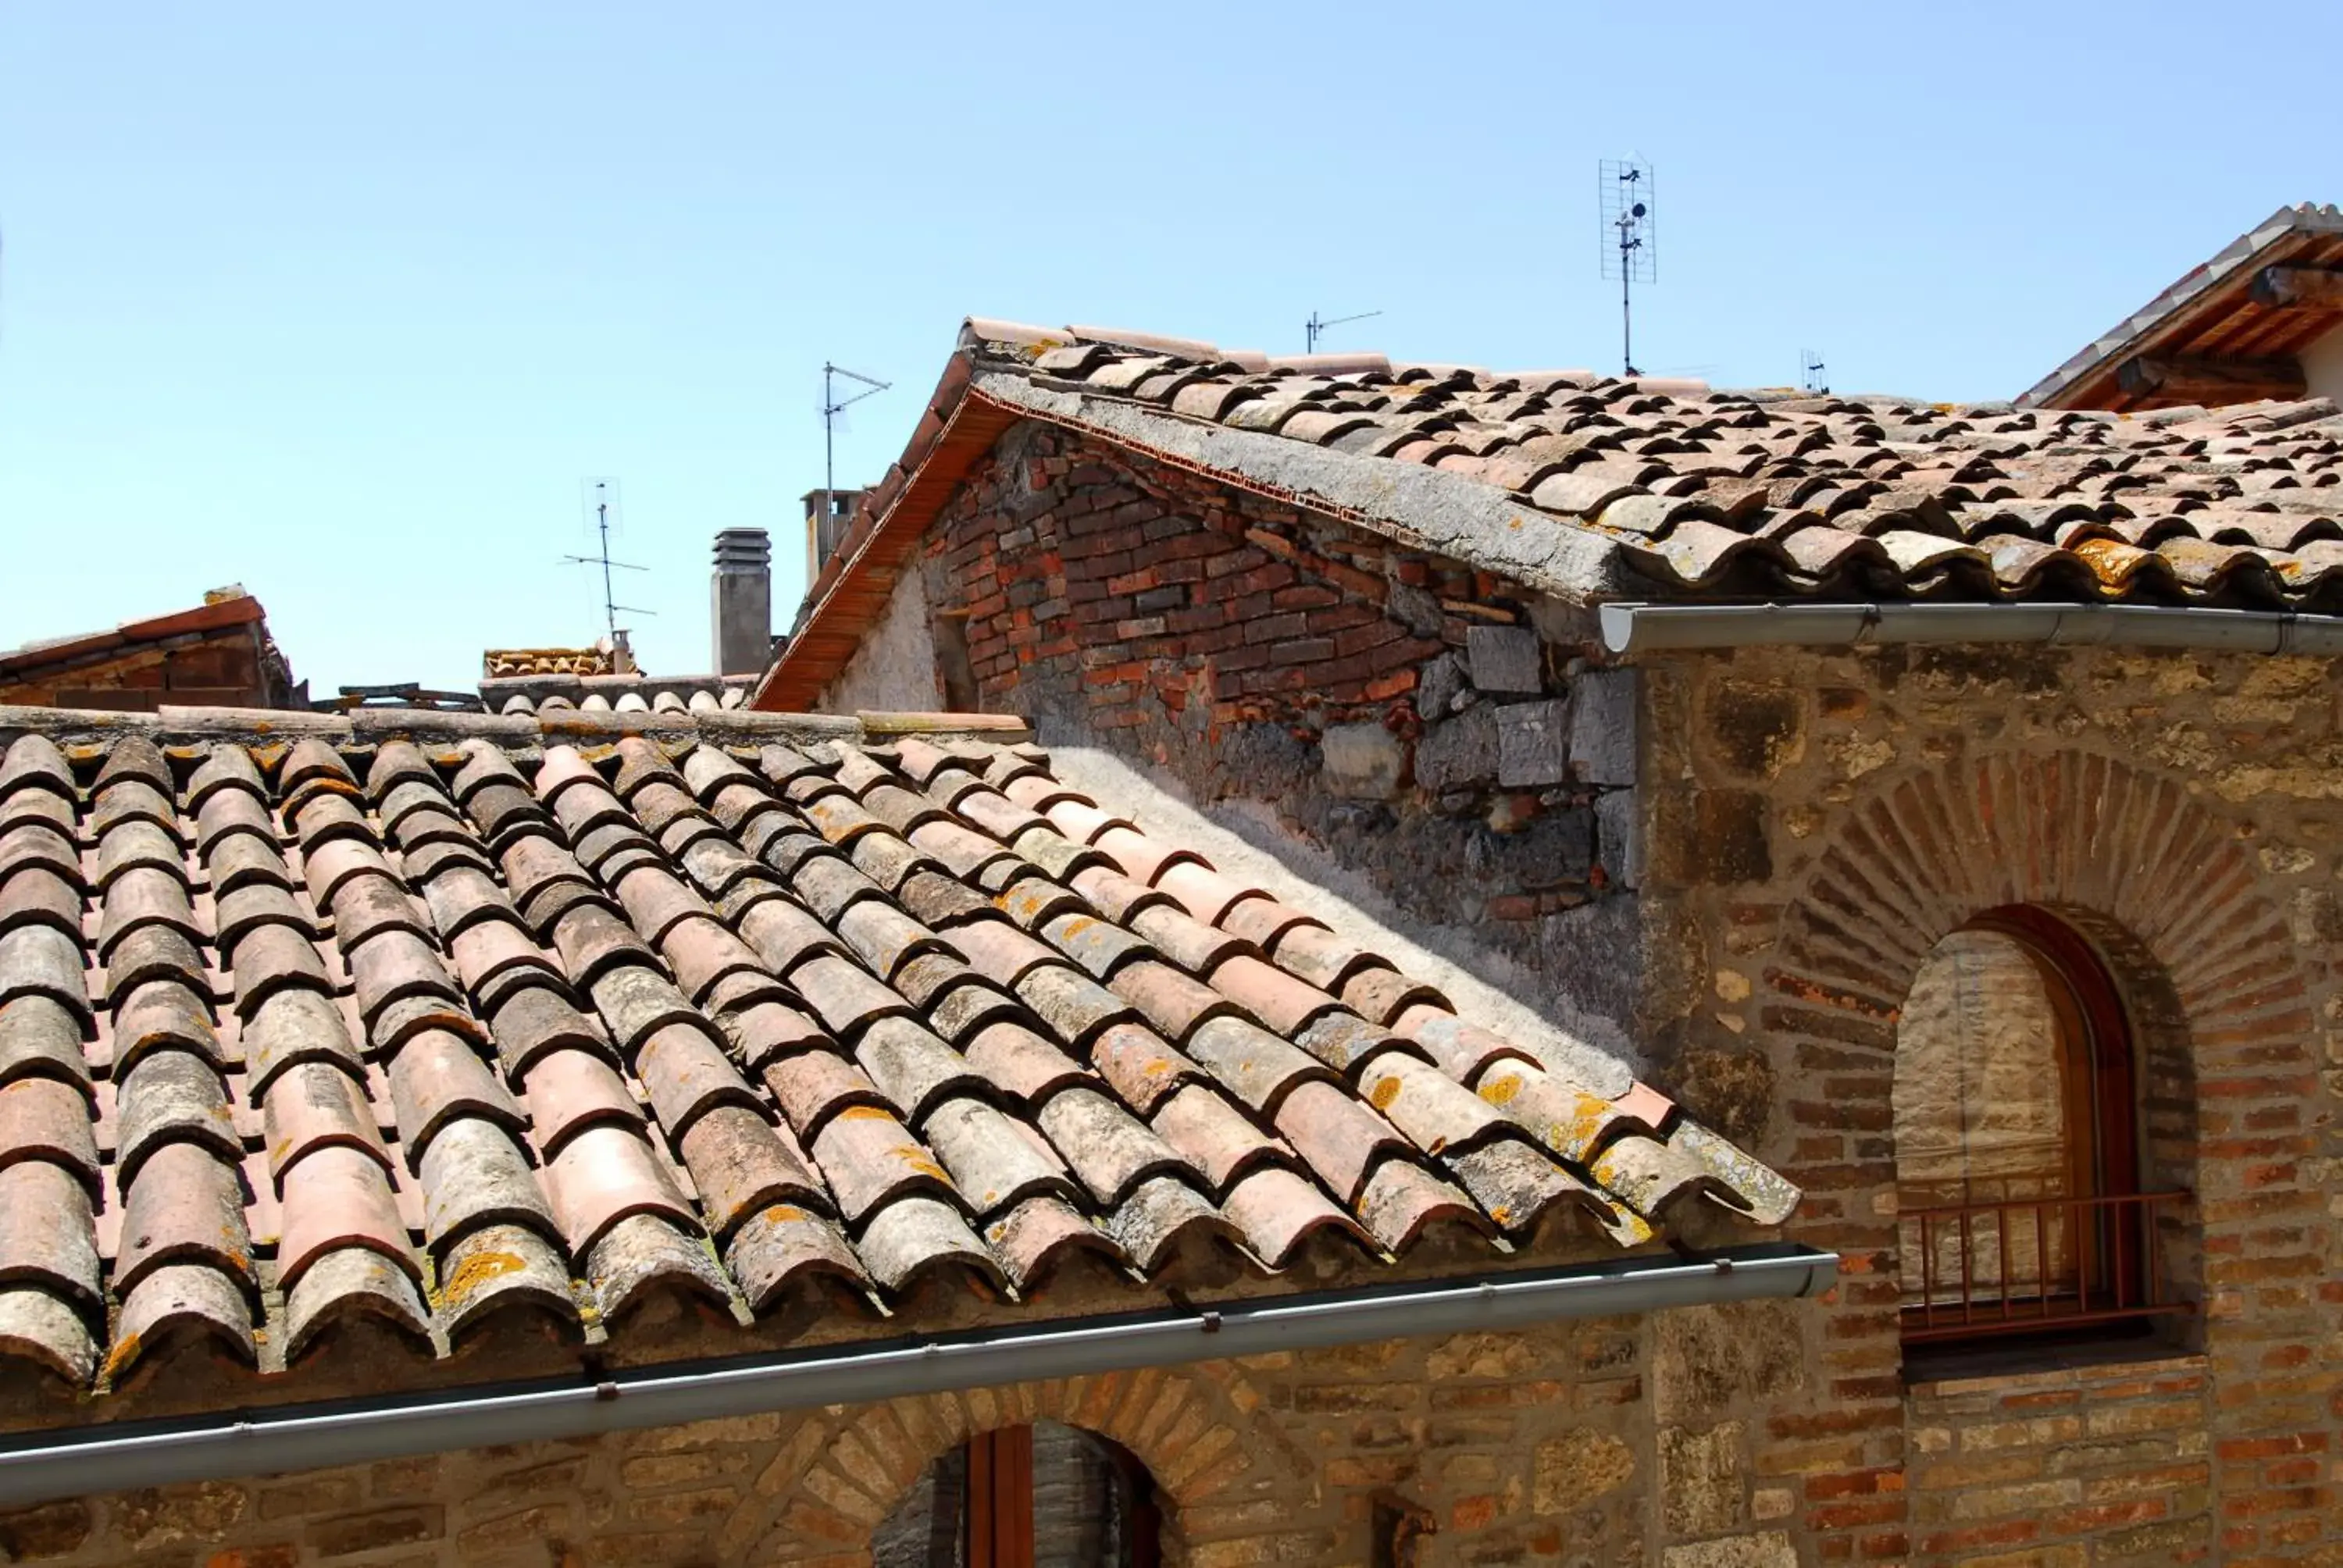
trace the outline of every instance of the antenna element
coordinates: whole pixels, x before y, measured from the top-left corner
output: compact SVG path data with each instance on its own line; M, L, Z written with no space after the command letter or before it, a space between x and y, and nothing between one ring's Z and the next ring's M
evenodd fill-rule
M1319 339L1332 327L1380 316L1383 312L1378 309L1323 321L1314 310L1305 325L1305 351L1312 355L1316 352Z
M1826 394L1829 390L1825 374L1826 367L1821 356L1814 349L1802 349L1800 354L1801 367L1801 387L1809 394Z
M890 384L826 361L823 367L822 416L825 433L825 480L823 491L825 515L834 510L834 436L838 417L852 405L890 388ZM865 388L840 398L836 395L835 381L840 376L860 384Z
M611 559L608 547L615 515L618 510L618 481L614 477L595 477L581 481L582 501L598 538L598 552L594 556L567 555L562 559L568 564L598 565L601 568L607 628L615 644L621 636L615 616L622 610L631 614L654 615L658 612L637 607L623 606L615 601L611 574L613 569L647 570L643 566Z
M1634 282L1656 283L1655 177L1651 164L1640 158L1603 160L1599 166L1598 202L1602 244L1601 257L1602 277L1621 282L1623 325L1623 374L1631 379L1640 374L1633 361L1631 286Z

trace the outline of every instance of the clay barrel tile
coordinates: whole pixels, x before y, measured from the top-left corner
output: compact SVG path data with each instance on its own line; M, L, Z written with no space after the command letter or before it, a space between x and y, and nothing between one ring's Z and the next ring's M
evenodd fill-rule
M91 1193L81 1173L44 1159L30 1159L0 1167L0 1287L36 1287L72 1305L94 1324L103 1322L105 1308Z
M1118 1246L1070 1203L1052 1194L1038 1193L1021 1200L984 1225L981 1237L1012 1284L1021 1292L1034 1292L1071 1256L1091 1256L1119 1273L1127 1261Z
M116 1084L116 1181L126 1186L137 1186L144 1163L166 1149L192 1141L223 1161L240 1160L243 1148L221 1078L213 1064L197 1054L177 1050L156 1050L144 1056Z
M805 1280L825 1278L866 1290L872 1282L859 1259L837 1228L820 1215L798 1205L779 1202L755 1211L737 1227L725 1249L725 1264L737 1280L752 1312L764 1313Z
M827 1210L830 1199L808 1162L785 1135L775 1131L757 1111L727 1103L709 1110L676 1140L677 1148L699 1191L709 1230L721 1246L749 1216L775 1203L786 1203Z
M890 1292L905 1294L924 1277L959 1271L997 1291L1007 1283L999 1263L955 1209L935 1199L912 1195L890 1202L872 1217L857 1240L858 1253L873 1280Z
M282 1197L288 1181L297 1179L297 1167L315 1152L327 1148L349 1148L375 1160L387 1173L392 1166L362 1085L338 1065L326 1060L310 1060L288 1068L273 1081L263 1098L265 1141L270 1174Z
M405 1159L413 1170L439 1131L458 1119L481 1119L516 1133L526 1131L527 1117L482 1059L471 1041L450 1031L432 1030L419 1032L392 1054L387 1074L393 1109Z
M1174 1149L1127 1110L1095 1091L1075 1086L1052 1097L1034 1112L1034 1120L1100 1209L1111 1211L1140 1185L1163 1174L1195 1181L1197 1173Z
M1370 1238L1348 1215L1330 1202L1323 1193L1288 1169L1274 1167L1256 1171L1238 1180L1222 1201L1222 1211L1237 1225L1253 1251L1272 1268L1282 1268L1313 1237L1324 1233L1341 1237L1366 1251L1373 1250Z
M414 1277L381 1252L368 1246L351 1246L327 1252L308 1264L287 1292L285 1317L286 1355L288 1365L305 1356L328 1329L360 1318L387 1323L400 1332L420 1354L429 1354L430 1317Z
M340 1008L329 997L314 990L282 990L264 1000L245 1024L242 1036L247 1070L246 1092L256 1100L264 1095L278 1075L297 1063L315 1061L330 1062L349 1072L362 1071L363 1059Z
M347 1247L371 1248L418 1279L420 1275L383 1162L368 1151L341 1143L315 1146L285 1173L277 1262L278 1287L289 1290L303 1271L334 1251Z
M249 1367L256 1359L254 1325L244 1289L231 1277L204 1263L180 1263L159 1266L131 1285L116 1278L123 1302L113 1342L105 1362L105 1375L116 1384L148 1357L169 1361L188 1340L201 1340Z
M427 1244L444 1261L450 1246L487 1226L523 1226L538 1231L548 1241L558 1241L561 1233L538 1178L511 1136L504 1129L481 1118L458 1118L444 1127L420 1158L417 1173L423 1189Z
M575 1324L578 1313L571 1292L569 1269L552 1244L530 1230L516 1225L491 1225L454 1241L442 1257L434 1302L442 1326L452 1342L480 1323L510 1310L545 1314L564 1327Z
M87 1384L96 1371L98 1356L97 1342L83 1315L59 1297L36 1286L0 1288L0 1357L35 1362L75 1390Z
M643 1120L642 1111L610 1062L598 1053L562 1048L541 1053L529 1067L525 1083L531 1130L538 1149L548 1160L556 1156L571 1139L591 1127L609 1124L628 1129L639 1128Z
M1272 1165L1296 1166L1300 1161L1282 1140L1265 1134L1214 1087L1200 1081L1182 1084L1156 1106L1151 1119L1151 1129L1192 1167L1202 1174L1213 1196L1224 1193L1231 1182L1252 1171Z
M1091 1062L1127 1105L1142 1116L1151 1115L1159 1101L1183 1084L1204 1076L1202 1069L1151 1030L1133 1021L1111 1024L1090 1041L1089 1055Z
M634 1066L652 1102L661 1128L670 1139L681 1136L698 1118L720 1104L731 1104L761 1113L765 1104L738 1072L706 1024L673 1024L652 1031L638 1048Z
M92 1095L87 1061L82 1050L82 1028L75 1015L55 999L44 996L26 996L0 1005L0 1084L35 1077L49 1078L70 1084L87 1098Z
M168 1263L202 1263L228 1276L244 1291L253 1290L252 1246L246 1222L244 1190L237 1168L203 1143L180 1140L158 1146L127 1186L112 1284L117 1292L126 1292L146 1274Z

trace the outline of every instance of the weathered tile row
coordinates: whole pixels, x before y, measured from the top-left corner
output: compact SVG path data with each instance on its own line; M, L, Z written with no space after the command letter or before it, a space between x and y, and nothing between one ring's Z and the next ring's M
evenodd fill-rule
M2343 597L2343 417L2328 400L2164 410L2140 417L1766 391L1715 391L1701 383L1550 372L1498 375L1458 367L1396 366L1369 355L1329 369L1111 333L970 323L970 337L988 364L1012 368L1039 387L1148 405L1177 417L1457 473L1509 492L1523 504L1598 530L1659 590L1729 596L1765 590L1966 597L2120 599L2333 609Z

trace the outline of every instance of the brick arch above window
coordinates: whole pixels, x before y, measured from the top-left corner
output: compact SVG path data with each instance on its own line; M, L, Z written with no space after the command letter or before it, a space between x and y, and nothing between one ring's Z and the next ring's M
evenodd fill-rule
M726 1547L751 1564L868 1563L870 1537L934 1460L980 1433L1048 1419L1108 1437L1140 1460L1168 1504L1161 1523L1164 1564L1187 1563L1196 1522L1229 1513L1215 1505L1272 1495L1286 1504L1259 1534L1290 1551L1307 1535L1321 1488L1316 1468L1258 1413L1263 1398L1235 1366L1209 1363L1191 1368L1156 1368L890 1401L815 1419L784 1445L721 1533ZM1253 1533L1209 1526L1202 1532L1217 1543Z
M1922 962L1942 939L1990 910L2029 905L2056 912L2100 946L2136 1012L2177 1010L2177 1018L2136 1018L2145 1038L2177 1023L2200 1039L2302 1011L2310 982L2278 906L2259 889L2249 822L2210 808L2177 781L2103 755L2072 750L2043 754L1990 753L1880 783L1835 813L1784 917L1783 939L1766 979L1774 991L1813 1007L1891 1024Z

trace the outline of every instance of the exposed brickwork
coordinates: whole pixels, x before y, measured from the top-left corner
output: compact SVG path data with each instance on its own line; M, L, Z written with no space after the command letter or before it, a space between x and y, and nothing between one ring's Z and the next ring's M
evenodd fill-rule
M788 1564L832 1568L868 1563L868 1537L933 1457L976 1431L1048 1417L1113 1436L1144 1461L1162 1496L1166 1564L1197 1568L1276 1562L1366 1567L1378 1516L1413 1519L1418 1564L1565 1563L1588 1568L1644 1561L1662 1531L1663 1486L1705 1534L1763 1535L1780 1505L1732 1445L1714 1442L1750 1422L1764 1391L1797 1387L1799 1352L1748 1348L1779 1336L1796 1309L1774 1305L1639 1320L1591 1321L1514 1335L1469 1334L1021 1385L858 1409L746 1417L608 1438L489 1449L307 1473L94 1498L0 1515L0 1543L21 1559L81 1568L136 1562L204 1567L593 1568Z
M1773 1418L1757 1464L1800 1471L1803 1522L1822 1561L1882 1553L1892 1538L1918 1563L2327 1562L2338 1493L2331 1453L2342 1432L2342 1209L2333 1198L2343 1072L2334 881L2343 826L2327 760L2336 745L2332 668L2308 661L2044 651L1921 649L1855 653L1744 651L1649 671L1650 776L1687 781L1651 807L1654 867L1644 891L1671 942L1651 954L1659 1081L1792 1175L1808 1193L1793 1234L1842 1252L1844 1283L1823 1311L1827 1410ZM1900 1382L1891 1096L1897 1011L1917 964L1939 939L1984 910L2018 902L2050 907L2091 936L2124 990L2142 1065L2144 1179L2197 1193L2194 1212L2164 1232L2167 1278L2202 1310L2176 1337L2205 1356L2196 1371L2112 1370L2056 1384L1975 1382L1907 1402ZM1719 795L1746 806L1730 814L1705 809ZM2079 1406L2072 1432L2055 1414Z
M980 709L1026 714L1046 740L1103 743L1172 772L1202 799L1233 796L1275 802L1290 824L1371 871L1403 909L1426 921L1466 929L1553 986L1556 1004L1612 1012L1630 998L1631 950L1608 966L1582 961L1589 944L1633 948L1604 906L1633 882L1632 811L1604 805L1632 780L1633 735L1624 778L1566 763L1569 699L1594 645L1591 619L1564 613L1503 578L1054 429L1030 426L1011 434L949 503L925 545L917 588L936 612L965 619L966 648ZM1528 686L1475 689L1474 630L1513 630L1527 651ZM1336 748L1381 753L1382 774L1344 778Z

